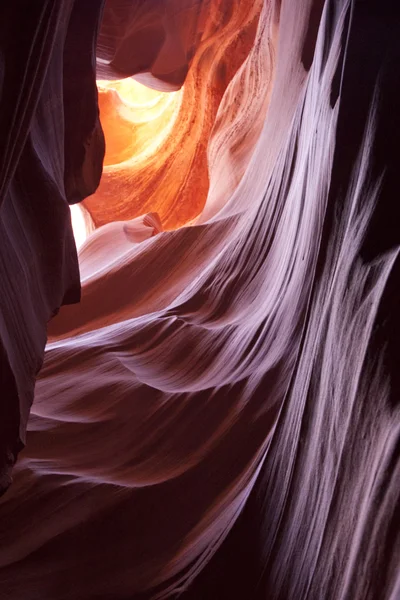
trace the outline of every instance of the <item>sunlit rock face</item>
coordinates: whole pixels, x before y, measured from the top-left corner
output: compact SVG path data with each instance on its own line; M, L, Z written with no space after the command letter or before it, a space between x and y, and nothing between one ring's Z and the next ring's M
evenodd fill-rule
M97 44L98 105L106 143L104 162L96 110L90 139L84 143L72 123L60 135L55 152L49 126L30 132L42 166L54 165L55 190L74 189L62 206L92 192L98 156L105 170L97 191L71 210L77 239L80 232L79 264L82 295L80 303L63 307L48 325L48 341L28 425L27 442L14 469L14 482L0 501L0 579L5 596L16 600L110 600L175 598L179 592L186 600L245 598L257 600L396 600L400 592L398 509L400 490L398 376L399 312L399 240L395 199L398 189L400 72L394 65L400 52L399 15L389 3L292 0L258 2L109 0L105 6ZM48 313L31 311L49 303L44 291L68 272L64 262L57 260L59 279L40 262L22 270L27 281L44 281L31 303L9 302L1 314L25 316L26 340L34 339L28 316L35 314L42 333ZM18 237L14 204L8 202L10 218L4 229L18 259L29 255L22 235ZM68 38L70 25L82 24L74 39L86 39L84 2L70 22L67 2L59 17ZM44 227L47 237L37 256L46 264L65 240ZM8 354L21 355L23 328L13 339L11 325L1 339ZM22 169L14 185L19 208L28 206L20 185L30 180ZM63 135L81 148L62 163ZM84 76L64 85L78 96ZM71 74L74 52L60 42L54 48L64 47ZM45 117L52 118L52 105L47 98ZM73 176L66 177L68 163L76 166ZM57 77L49 71L48 92ZM97 24L93 15L91 48ZM97 95L92 71L91 94ZM67 110L79 112L80 101ZM10 407L17 396L6 395ZM71 240L70 222L64 227Z
M162 91L145 88L135 80L99 81L99 103L102 123L106 139L106 155L102 180L96 193L84 202L97 226L113 221L131 219L149 211L157 211L165 229L176 229L194 220L204 207L209 187L207 149L224 92L253 47L262 4L262 0L250 0L246 2L227 0L199 1L173 0L169 2L107 2L98 45L99 76L120 77L122 73L136 76L143 82ZM141 46L140 54L134 49ZM261 107L260 121L264 114ZM104 56L109 57L106 66Z
M161 92L147 87L130 78L117 81L97 81L100 94L99 99L102 126L107 142L104 166L117 166L122 163L131 161L132 165L143 163L143 167L146 168L146 162L169 138L180 109L182 94L181 90L176 92Z

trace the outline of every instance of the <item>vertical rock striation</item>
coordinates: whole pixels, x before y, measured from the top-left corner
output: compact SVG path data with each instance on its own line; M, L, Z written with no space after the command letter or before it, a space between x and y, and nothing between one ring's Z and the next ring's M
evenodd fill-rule
M101 175L104 141L98 118L97 95L93 52L101 10L101 2L94 2L82 9L72 0L25 3L19 0L3 4L0 10L0 309L0 489L4 490L10 484L10 469L25 441L25 432L34 390L35 377L42 363L46 336L46 324L62 304L79 301L80 293L79 270L68 204L79 201L96 189ZM82 102L75 102L78 94Z
M63 307L49 325L49 338L28 425L27 444L15 467L15 481L0 502L0 575L5 597L15 600L160 600L182 594L185 600L240 598L282 600L396 600L400 591L398 510L400 490L398 345L399 341L399 243L394 199L397 192L400 123L395 109L399 100L399 14L388 0L380 3L379 12L370 2L293 0L254 2L203 1L107 1L98 46L100 105L108 145L104 175L98 191L84 202L97 228L80 247L81 303ZM93 70L88 77L67 80L54 98L72 97L89 78L88 103L70 103L67 113L81 126L57 137L41 138L56 127L34 125L41 109L39 100L27 136L46 173L49 198L63 206L64 229L57 225L54 249L46 238L37 256L54 271L21 268L26 281L39 271L44 285L31 291L30 313L9 300L3 356L36 342L38 361L30 373L31 387L44 343L44 323L57 306L37 301L53 280L68 282L69 264L77 281L67 204L95 190L102 147L96 112L85 115L95 97ZM40 98L56 84L59 64L72 73L74 52L65 54L67 41L88 38L66 26L84 27L83 3L69 3L54 49L43 82ZM14 240L29 239L38 210L30 222L8 220L2 239L10 240L0 257L10 272L24 255ZM25 186L36 185L35 172L24 169L1 206L2 219L18 201L27 210ZM6 385L23 386L23 371L3 369ZM129 75L153 87L140 105L135 81L120 81ZM60 228L66 234L63 252L71 251L71 264L59 258ZM93 42L99 7L87 16ZM151 122L158 119L157 144L150 144ZM20 415L9 393L7 415ZM75 133L76 152L64 153ZM28 238L17 237L16 222ZM60 303L72 284L57 295ZM175 96L157 95L167 89Z

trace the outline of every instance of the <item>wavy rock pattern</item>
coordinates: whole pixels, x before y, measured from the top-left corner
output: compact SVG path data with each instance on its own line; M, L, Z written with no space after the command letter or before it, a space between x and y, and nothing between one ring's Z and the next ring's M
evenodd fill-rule
M204 206L208 192L207 145L224 92L252 47L262 4L262 0L250 0L245 3L235 0L216 0L203 2L190 0L177 0L149 2L133 2L125 0L118 2L108 2L98 45L100 58L106 53L111 64L105 68L104 59L99 58L99 75L112 77L121 72L132 75L149 67L153 85L163 82L166 70L176 89L184 83L184 87L172 95L147 91L134 81L100 82L100 110L108 147L103 177L96 193L84 202L97 226L117 220L128 220L150 211L157 211L165 229L174 229L188 223L198 216ZM136 44L142 44L143 37L151 39L146 44L150 54L137 51ZM114 49L110 58L111 35ZM149 83L142 73L141 80Z
M104 152L104 140L98 117L97 92L93 67L93 48L99 17L99 7L93 4L82 11L74 0L34 2L27 9L25 1L17 1L1 5L0 12L0 280L0 492L10 484L10 470L25 440L25 431L33 396L35 377L42 363L46 336L46 323L62 304L79 301L80 292L78 263L71 225L68 204L80 201L95 190L100 179ZM78 104L73 100L78 94L81 100Z
M179 591L185 599L230 598L293 600L397 599L400 591L398 511L400 489L398 377L399 307L399 243L393 199L398 183L400 119L393 109L400 98L399 71L393 67L399 54L399 16L388 1L375 6L346 0L249 3L243 15L244 3L172 1L170 14L162 2L111 1L106 4L98 45L100 85L100 107L107 143L104 175L98 191L85 201L86 221L99 226L78 251L83 296L79 304L63 307L49 325L49 338L29 420L27 444L14 470L15 481L0 502L0 575L5 598L16 600L113 600L175 597ZM131 102L137 82L120 83L121 76L138 74L140 79L176 95L167 97L152 89L141 104ZM214 81L222 65L232 68L220 88ZM158 140L152 148L148 133L159 118ZM126 156L125 140L131 140L135 155ZM139 60L144 38L150 43Z

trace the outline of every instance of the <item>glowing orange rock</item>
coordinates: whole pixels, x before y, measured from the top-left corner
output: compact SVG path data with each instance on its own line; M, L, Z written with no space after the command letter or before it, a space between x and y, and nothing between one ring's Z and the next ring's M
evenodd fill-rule
M262 0L254 0L245 3L231 0L216 0L203 5L196 22L195 36L192 30L192 38L198 40L192 48L193 54L183 88L171 94L147 89L131 79L120 81L99 81L101 119L106 136L106 157L103 175L98 191L84 202L97 227L112 221L130 219L148 212L157 211L165 229L174 229L190 222L199 215L205 204L209 186L207 152L208 143L224 92L250 51L253 44L262 5ZM159 50L157 66L172 60L169 54L177 47L166 44ZM177 19L168 25L175 28L177 37L181 37L186 20Z
M175 92L164 92L148 88L131 78L118 81L98 81L100 114L103 130L107 140L104 166L119 165L126 161L128 167L137 168L142 164L145 169L146 162L159 148L166 140L171 131L180 109L182 96L182 90Z

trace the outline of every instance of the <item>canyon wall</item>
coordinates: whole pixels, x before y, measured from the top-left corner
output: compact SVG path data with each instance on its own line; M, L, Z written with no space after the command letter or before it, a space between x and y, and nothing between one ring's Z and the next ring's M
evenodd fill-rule
M162 599L181 595L187 600L239 598L278 600L396 599L400 593L399 480L399 243L396 198L398 184L400 72L399 14L393 3L306 0L133 2L110 0L89 16L82 4L64 3L58 14L62 42L52 42L38 96L15 164L14 195L8 191L1 209L2 220L29 206L24 186L33 190L32 199L45 202L37 173L47 169L48 219L31 207L32 221L4 220L2 262L10 280L44 287L17 288L3 304L2 376L7 386L3 414L16 416L2 439L16 441L15 422L20 426L18 449L27 441L14 468L14 481L0 501L0 575L4 597L16 600ZM78 251L82 301L62 307L48 325L48 339L28 423L28 413L45 341L45 323L61 304L78 299L79 283L68 205L86 196L83 206L95 228ZM97 42L98 103L106 141L105 158L97 111L93 53L87 73L68 43L69 36L93 48L100 16L102 20ZM41 160L31 172L21 160L33 148ZM69 120L54 141L56 108ZM71 96L86 86L89 102L74 103ZM35 357L34 369L24 360L23 348ZM23 382L29 392L21 410ZM43 245L29 240L33 230Z

